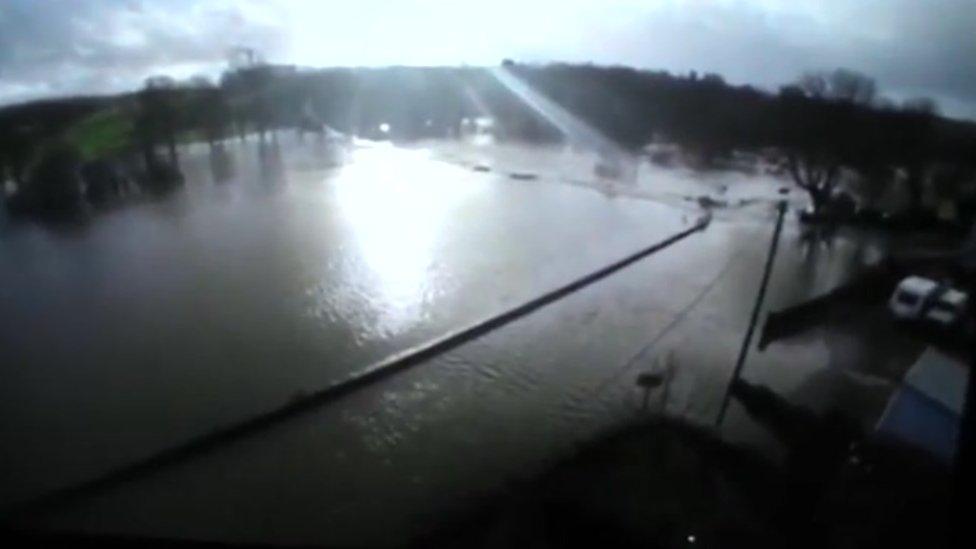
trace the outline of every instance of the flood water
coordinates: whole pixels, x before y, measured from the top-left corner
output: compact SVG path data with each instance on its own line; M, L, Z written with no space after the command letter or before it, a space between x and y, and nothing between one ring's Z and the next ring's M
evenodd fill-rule
M452 156L456 151L373 143L325 143L282 136L278 145L230 142L220 154L196 145L181 153L188 186L165 198L141 199L69 225L6 222L0 229L0 437L2 503L17 502L87 478L235 420L279 406L394 353L505 309L686 228L698 217L693 208L682 208L547 178L542 154L538 180L511 179L503 170L475 171ZM711 414L753 300L770 229L767 203L747 223L719 223L622 274L397 378L233 448L72 512L63 521L71 528L235 541L390 542L393 530L381 532L356 519L371 509L395 513L390 524L413 524L448 498L464 498L512 477L516 463L533 463L636 408L627 373L637 352L658 341L663 348L689 351L696 364L676 379L674 409ZM782 305L829 288L855 269L854 250L842 243L829 256L804 266L802 245L784 245L782 268L794 282L774 283L769 302ZM830 353L821 346L804 354L807 362L826 361ZM688 345L708 331L705 345Z
M7 226L2 237L2 393L5 473L14 473L2 492L8 498L93 472L106 462L129 459L316 389L386 355L509 307L678 230L683 220L665 209L641 202L611 202L577 189L491 177L425 158L425 152L375 145L348 148L311 142L303 146L286 141L282 146L232 145L226 159L212 159L203 147L183 154L188 188L172 196L96 215L82 226ZM229 160L228 165L225 182L214 181L210 161ZM24 473L45 463L43 478L27 484Z

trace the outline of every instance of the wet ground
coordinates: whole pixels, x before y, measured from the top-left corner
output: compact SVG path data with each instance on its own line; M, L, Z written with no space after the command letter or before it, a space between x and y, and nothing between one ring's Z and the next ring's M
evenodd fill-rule
M746 327L772 231L772 204L783 181L735 172L701 175L639 162L633 179L621 183L595 177L592 157L558 148L477 147L434 142L403 148L371 144L340 147L283 138L279 147L234 143L220 156L199 148L183 153L189 186L172 197L95 215L88 225L65 232L35 225L2 228L2 318L4 498L9 504L82 479L233 420L280 404L396 351L520 302L687 227L702 211L688 196L707 194L748 204L718 211L711 227L616 275L472 343L267 432L29 522L47 528L219 540L371 544L401 542L454 511L524 477L592 435L638 414L661 411L707 425L713 420ZM828 326L753 352L743 375L818 411L840 406L870 426L899 378L922 348L911 339L894 340L879 311L858 310L844 326ZM784 232L765 307L773 311L826 292L878 258L884 245L859 235L840 234L825 242L805 237L790 219ZM727 437L776 452L776 445L734 405L724 426ZM638 372L662 372L667 382L646 397L634 384Z

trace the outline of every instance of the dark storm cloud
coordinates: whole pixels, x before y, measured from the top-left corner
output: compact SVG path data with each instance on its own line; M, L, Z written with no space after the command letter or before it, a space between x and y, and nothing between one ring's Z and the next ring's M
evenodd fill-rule
M867 51L865 62L881 79L892 87L932 94L968 104L969 116L976 115L976 16L976 2L965 0L911 2L903 0L892 4L885 16L891 23L891 31L884 40L873 44Z
M969 0L557 0L548 1L504 0L465 2L458 0L427 0L332 2L305 0L128 0L4 0L0 5L0 103L29 97L80 92L101 92L132 88L153 72L183 77L196 72L214 73L222 67L228 49L241 45L253 46L275 60L310 65L445 64L493 64L505 56L530 61L566 60L617 63L682 72L690 70L717 72L738 83L751 83L771 89L795 79L803 70L848 67L876 77L883 92L896 98L918 95L934 96L948 113L976 118L976 2Z
M646 3L640 15L620 22L592 19L587 32L607 39L590 40L589 57L604 63L620 62L679 71L714 71L737 83L751 83L772 89L795 79L802 71L848 67L876 77L883 92L898 99L922 94L935 97L951 113L976 118L976 0L818 0L810 2L769 0L731 1L697 1Z
M74 1L37 0L5 0L0 6L0 102L67 93L100 93L123 90L136 86L146 77L157 72L168 72L187 77L196 72L210 72L224 61L230 48L241 45L249 45L271 51L278 48L282 42L279 28L256 19L231 3L205 3L193 0L159 1L78 0Z

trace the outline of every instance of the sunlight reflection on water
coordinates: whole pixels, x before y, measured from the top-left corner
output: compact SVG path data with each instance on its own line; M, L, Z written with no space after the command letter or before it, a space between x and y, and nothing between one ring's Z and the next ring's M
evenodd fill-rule
M386 145L375 145L359 149L335 186L337 204L344 223L351 230L360 258L367 268L373 294L369 298L381 314L377 320L381 331L397 332L423 318L424 305L439 292L435 259L440 236L453 212L477 193L485 189L484 180L474 180L452 165L429 160L427 151L405 150Z

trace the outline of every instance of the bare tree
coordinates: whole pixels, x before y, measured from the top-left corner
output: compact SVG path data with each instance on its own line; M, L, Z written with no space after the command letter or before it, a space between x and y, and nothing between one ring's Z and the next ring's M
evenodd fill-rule
M176 87L175 80L167 76L154 76L146 79L144 88L139 95L139 108L140 112L136 125L140 138L145 162L148 167L156 162L155 147L161 141L166 143L171 163L175 165L177 161L176 144L176 111L172 101L172 96Z
M874 79L860 73L844 69L830 71L809 72L802 75L794 85L782 89L780 95L785 110L782 114L783 123L790 128L787 133L792 136L792 147L787 145L784 164L795 183L809 194L814 212L820 212L831 202L839 180L842 165L851 162L850 137L844 133L854 129L850 115L851 110L843 107L849 105L865 107L873 104L877 95L877 88ZM804 98L818 100L827 104L804 104ZM880 177L880 169L871 172L871 177Z
M933 161L931 153L935 131L934 125L939 111L938 105L933 99L926 97L919 97L903 101L902 110L909 115L909 125L904 132L900 154L902 164L906 171L905 181L909 195L911 207L916 213L922 209L922 196L928 180L928 173Z
M213 85L209 79L197 77L190 81L190 87L187 94L187 99L184 103L185 114L188 119L188 126L198 129L202 134L210 146L214 146L217 142L223 140L231 123L231 111L225 96L224 90Z
M877 91L875 80L861 73L845 69L837 69L831 73L829 80L832 99L848 102L860 105L870 105L876 97Z
M261 56L253 48L238 48L229 53L229 70L224 73L221 79L221 87L227 95L233 109L238 115L236 122L239 126L245 122L244 117L257 131L262 141L267 131L273 127L274 108L272 95L276 84L279 79L275 67L264 62ZM238 134L243 135L240 127Z
M827 78L823 72L810 72L802 74L795 85L807 96L812 98L823 99L828 97L829 88Z
M810 196L814 213L820 213L831 200L839 178L840 166L839 162L829 154L799 154L794 151L786 155L785 165L794 182Z
M228 64L231 71L250 68L263 63L261 56L255 49L247 47L238 47L231 49L228 53Z
M193 75L187 82L187 86L192 89L210 89L214 87L214 83L212 81L208 76L204 75Z
M855 71L840 68L830 72L818 71L805 73L799 78L797 85L808 97L846 102L861 105L870 105L875 99L877 92L877 87L874 79Z
M940 109L936 101L932 98L923 96L907 99L902 104L902 110L909 112L925 115L936 116L940 114Z

